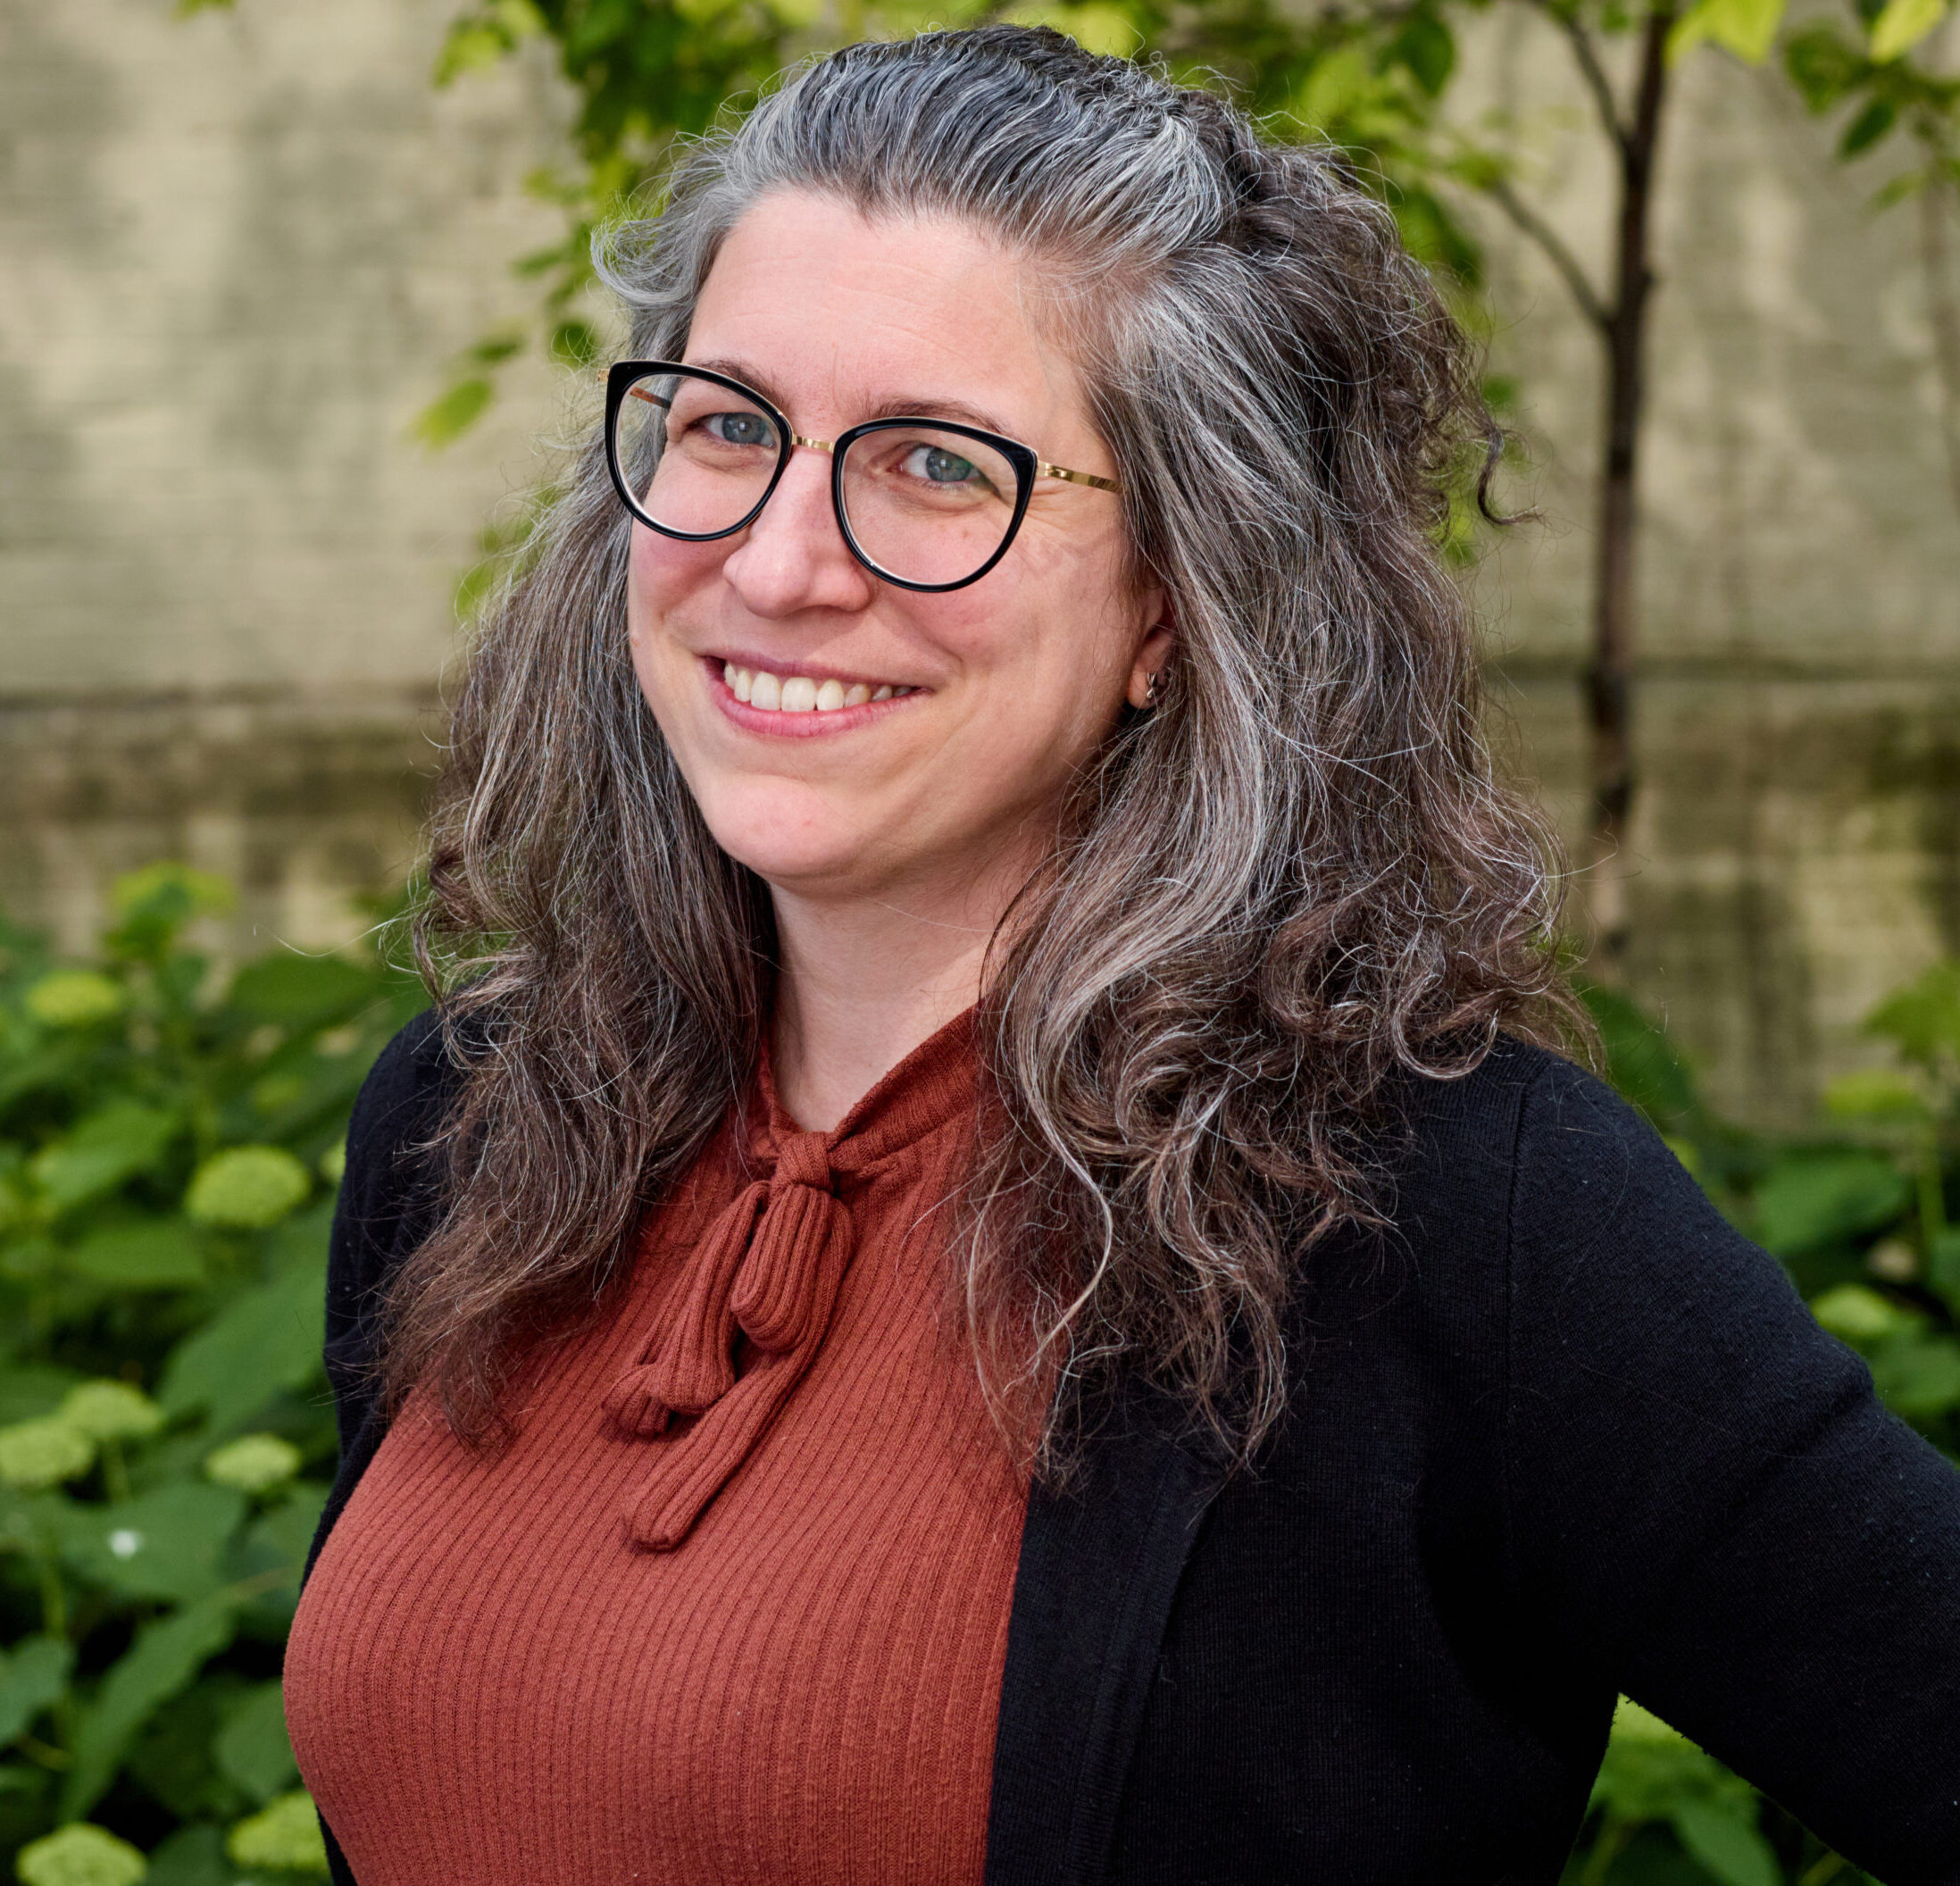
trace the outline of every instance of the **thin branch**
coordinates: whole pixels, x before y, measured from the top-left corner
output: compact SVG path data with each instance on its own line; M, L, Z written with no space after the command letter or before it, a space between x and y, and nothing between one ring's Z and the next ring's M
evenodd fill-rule
M1555 229L1518 195L1508 179L1500 176L1484 184L1484 189L1520 230L1535 242L1564 280L1585 316L1603 333L1611 333L1613 315L1594 287L1579 261Z
M1553 10L1572 48L1575 60L1597 107L1604 128L1623 155L1631 136L1608 77L1600 60L1592 38L1576 14Z

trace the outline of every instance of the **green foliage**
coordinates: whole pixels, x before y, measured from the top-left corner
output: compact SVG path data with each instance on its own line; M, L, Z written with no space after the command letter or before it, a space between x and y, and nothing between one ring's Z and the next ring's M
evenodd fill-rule
M302 1790L281 1796L233 1828L225 1843L229 1857L240 1866L323 1874L329 1870L324 1845L312 1802Z
M89 1886L147 1878L157 1886L213 1886L321 1869L283 1723L278 1673L297 1580L334 1460L334 1431L320 1361L326 1234L348 1105L376 1050L422 1002L420 988L375 958L276 953L222 975L188 944L196 920L229 905L225 885L173 865L158 865L122 880L95 962L55 964L37 939L0 924L0 1858L32 1886Z
M1837 154L1844 162L1858 159L1886 143L1896 130L1904 130L1918 149L1914 166L1894 176L1876 195L1881 208L1930 186L1951 188L1960 182L1960 79L1918 63L1907 55L1946 15L1950 0L1853 0L1848 21L1815 21L1792 35L1785 47L1785 63L1789 78L1813 114L1843 116Z
M144 1857L136 1848L96 1826L79 1823L65 1827L27 1847L17 1861L17 1874L26 1886L137 1886L147 1870Z

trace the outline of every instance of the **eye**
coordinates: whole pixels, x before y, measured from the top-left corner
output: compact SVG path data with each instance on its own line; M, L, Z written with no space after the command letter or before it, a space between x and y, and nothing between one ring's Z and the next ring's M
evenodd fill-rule
M697 423L715 440L733 446L771 447L776 444L772 426L764 415L754 412L729 411L709 414Z
M941 486L967 486L975 489L988 488L988 480L971 461L938 445L919 444L905 453L899 464L904 474Z

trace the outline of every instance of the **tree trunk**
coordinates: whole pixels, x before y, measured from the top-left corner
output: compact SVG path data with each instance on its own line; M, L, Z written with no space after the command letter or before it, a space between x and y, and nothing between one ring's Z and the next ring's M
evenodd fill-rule
M1634 112L1619 141L1621 201L1614 263L1614 295L1604 331L1607 363L1593 648L1584 683L1589 722L1591 798L1589 861L1593 939L1592 973L1605 981L1622 976L1629 930L1623 855L1636 783L1631 736L1632 669L1637 632L1636 547L1636 474L1645 393L1645 341L1653 276L1650 256L1654 170L1668 75L1664 47L1677 13L1671 0L1657 0L1642 28L1639 86Z

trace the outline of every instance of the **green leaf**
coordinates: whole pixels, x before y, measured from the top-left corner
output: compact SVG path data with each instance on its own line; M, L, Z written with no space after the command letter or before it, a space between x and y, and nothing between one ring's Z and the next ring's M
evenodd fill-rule
M1911 1198L1908 1180L1893 1166L1876 1155L1858 1150L1789 1154L1772 1167L1756 1194L1756 1228L1761 1243L1779 1256L1793 1256L1883 1227L1905 1212Z
M224 879L172 861L160 861L116 880L111 897L121 921L102 940L111 956L160 964L176 942L184 926L198 916L223 914L235 904L235 894Z
M321 1267L305 1264L247 1292L178 1346L166 1363L157 1399L174 1416L207 1407L213 1434L228 1432L258 1412L275 1393L307 1387L320 1373L324 1326L324 1273Z
M1009 9L1002 17L1008 23L1028 26L1048 26L1071 38L1088 52L1126 57L1137 51L1141 38L1133 21L1121 7L1094 0L1077 4L1048 4L1040 0ZM715 4L717 0L705 0L707 4ZM690 4L702 4L702 0L690 0Z
M1289 110L1311 131L1325 133L1339 123L1360 101L1377 89L1380 83L1367 49L1357 43L1349 43L1316 56L1294 94Z
M180 1826L151 1852L145 1886L245 1886L224 1857L222 1829L206 1823Z
M75 1818L88 1811L110 1783L131 1739L157 1707L191 1682L206 1661L229 1644L235 1630L233 1604L222 1590L167 1617L139 1626L131 1648L106 1673L94 1701L79 1720L72 1747L74 1763L64 1780L58 1810L64 1818Z
M1388 59L1404 63L1428 97L1440 96L1455 68L1457 47L1448 27L1434 12L1414 12L1387 49Z
M127 1099L112 1100L81 1120L66 1137L41 1149L29 1166L49 1206L58 1214L112 1190L129 1179L157 1164L178 1134L180 1123L175 1114Z
M1872 71L1869 61L1832 26L1811 26L1791 37L1785 48L1785 68L1812 113L1821 113L1833 107L1867 79Z
M1888 97L1871 100L1855 119L1839 141L1839 156L1848 161L1874 146L1887 135L1897 119L1897 104Z
M1822 1096L1825 1110L1835 1118L1875 1125L1903 1125L1922 1123L1931 1117L1931 1109L1910 1075L1890 1067L1853 1071L1830 1082Z
M65 1640L42 1635L23 1638L0 1655L0 1745L8 1744L30 1726L39 1714L58 1700L65 1690L73 1663L73 1648Z
M1943 21L1948 9L1947 0L1889 0L1872 26L1870 41L1872 60L1884 63L1898 58L1929 35Z
M85 1474L94 1464L96 1448L92 1438L56 1414L15 1423L0 1430L0 1483L22 1491L45 1490Z
M1809 1306L1819 1325L1846 1342L1860 1348L1875 1344L1909 1327L1911 1319L1886 1298L1864 1284L1848 1283L1835 1287L1814 1298Z
M0 1424L11 1424L54 1412L69 1389L80 1379L75 1371L38 1364L9 1363L0 1366Z
M296 1581L317 1530L329 1489L326 1484L315 1481L296 1482L288 1497L254 1523L247 1532L246 1576L282 1565L291 1567Z
M219 1770L255 1803L262 1807L298 1780L298 1771L288 1735L280 1682L271 1681L249 1690L233 1705L213 1746Z
M238 1865L324 1874L329 1871L323 1840L313 1802L303 1789L278 1798L259 1813L235 1825L227 1840L227 1853Z
M121 1014L126 1000L123 986L100 972L83 970L59 970L41 978L28 989L22 1000L28 1014L46 1027L64 1029L94 1026Z
M553 330L546 348L550 357L558 364L570 370L581 370L591 365L598 356L602 343L596 331L586 321L572 320L559 323Z
M259 1145L229 1147L217 1154L198 1169L185 1197L184 1209L190 1217L210 1224L236 1229L265 1229L278 1223L305 1198L312 1188L312 1177L301 1162L281 1147Z
M1698 1863L1725 1886L1783 1886L1784 1874L1773 1851L1758 1829L1754 1800L1690 1800L1682 1801L1674 1807L1668 1817L1683 1846Z
M1924 1422L1935 1420L1960 1406L1960 1345L1947 1337L1915 1332L1885 1346L1870 1358L1876 1390L1888 1407L1908 1420Z
M1865 1018L1865 1030L1891 1041L1904 1056L1922 1065L1935 1067L1942 1055L1960 1058L1960 961L1935 964L1912 983L1886 998Z
M104 1378L80 1382L67 1394L58 1412L59 1416L97 1441L148 1439L164 1425L164 1414L152 1400L131 1384L114 1379Z
M1612 1085L1664 1133L1691 1122L1701 1109L1690 1074L1664 1032L1631 1000L1619 991L1597 985L1581 985L1579 992L1596 1025L1606 1059L1606 1075Z
M1595 1782L1591 1801L1624 1820L1636 1823L1665 1818L1678 1802L1710 1792L1719 1782L1721 1771L1712 1758L1683 1737L1664 1740L1616 1734L1610 1741Z
M1670 59L1678 60L1704 40L1722 46L1752 65L1765 61L1783 19L1788 0L1697 0L1682 13L1670 34L1667 51Z
M304 1459L297 1448L282 1438L268 1431L244 1436L209 1455L204 1464L205 1476L214 1483L254 1495L265 1493L296 1475Z
M276 1278L299 1268L310 1267L316 1275L323 1273L335 1206L333 1198L325 1198L305 1212L293 1215L279 1225L268 1240L265 1261L265 1275Z
M412 434L428 446L435 449L450 444L474 425L495 399L494 383L487 377L477 375L459 380L421 411L411 426Z
M1956 1314L1960 1314L1960 1227L1948 1227L1937 1236L1928 1255L1927 1273L1930 1283Z
M338 957L283 953L258 959L241 969L231 983L227 1000L254 1021L299 1031L329 1024L353 1014L378 994L375 975Z
M63 1255L70 1272L107 1288L131 1290L191 1288L205 1281L204 1256L192 1230L180 1220L168 1218L110 1227L92 1232Z
M22 1848L16 1860L16 1871L24 1886L138 1886L147 1869L144 1855L130 1844L95 1825L81 1823L63 1827Z
M78 1507L64 1529L63 1559L82 1576L126 1598L195 1601L215 1590L221 1582L221 1564L224 1551L246 1517L249 1502L237 1489L193 1481L176 1481L128 1501Z

